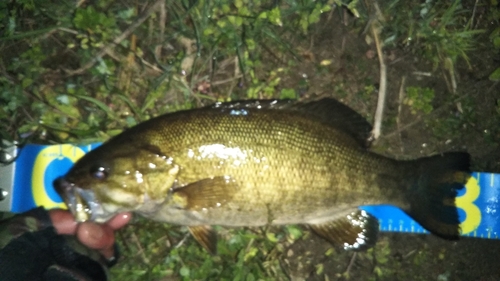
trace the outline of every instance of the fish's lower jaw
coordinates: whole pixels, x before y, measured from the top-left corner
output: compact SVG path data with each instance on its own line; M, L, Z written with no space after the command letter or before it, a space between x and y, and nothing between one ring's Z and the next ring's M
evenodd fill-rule
M130 211L128 209L126 210L122 207L117 206L113 204L110 204L102 203L94 209L92 213L91 220L94 221L98 223L104 223L120 212Z

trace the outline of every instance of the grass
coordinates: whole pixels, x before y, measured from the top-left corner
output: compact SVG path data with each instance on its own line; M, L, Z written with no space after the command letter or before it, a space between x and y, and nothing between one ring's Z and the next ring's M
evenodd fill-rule
M24 143L54 143L102 141L140 122L163 113L192 108L217 101L251 98L300 98L313 86L305 76L292 86L284 82L303 62L300 46L295 46L294 42L311 40L319 22L335 13L351 13L360 17L350 28L355 31L368 22L368 8L363 1L234 1L154 1L149 3L105 0L91 5L85 1L56 3L23 0L0 2L0 52L4 55L0 62L0 131L2 139ZM124 258L111 271L112 280L289 280L291 271L282 264L295 241L304 241L313 235L307 230L297 227L242 229L219 229L218 257L209 256L190 236L185 228L139 219L117 234ZM442 67L448 57L454 65L460 57L467 62L469 52L474 49L473 40L478 31L467 24L470 15L455 1L435 1L435 5L393 1L382 8L387 20L381 33L387 44L402 45L419 58L424 58L437 67ZM373 265L373 278L379 280L394 273L387 261L391 248L385 241L377 246L377 251L359 255L360 259ZM408 89L408 102L417 113L434 111L433 89L415 87ZM329 259L340 259L334 251L324 249L324 260L313 265L314 276L321 278L329 269L322 264ZM360 100L367 103L376 89L368 77L359 92ZM331 87L339 98L351 97L349 83L334 83ZM328 60L322 60L311 75L330 75L333 67ZM434 127L438 134L460 127L465 121ZM113 42L142 17L144 21L119 42ZM155 3L158 9L148 15L144 13ZM354 65L359 58L352 58L350 63ZM337 279L346 277L342 270Z

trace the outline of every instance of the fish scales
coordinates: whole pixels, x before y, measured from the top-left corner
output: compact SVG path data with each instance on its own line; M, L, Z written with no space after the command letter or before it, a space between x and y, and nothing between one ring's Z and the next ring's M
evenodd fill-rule
M177 185L181 186L204 179L227 176L236 181L237 191L231 196L230 203L217 208L205 210L201 223L225 224L234 226L247 225L281 224L324 220L329 220L343 209L366 204L374 204L387 201L387 194L383 194L383 187L374 185L378 174L399 173L394 161L367 152L356 144L355 140L332 127L321 123L298 112L254 110L247 110L247 115L232 115L227 110L190 111L176 116L167 115L154 123L154 128L143 128L143 132L136 132L142 136L141 142L154 144L181 167L177 179Z
M188 226L194 237L210 252L215 252L216 236L209 225L238 226L257 226L273 224L307 224L317 233L330 241L351 249L360 249L373 245L378 231L378 222L373 216L356 208L361 205L378 204L392 204L401 208L432 233L447 239L457 239L460 230L455 200L456 194L469 177L469 155L463 152L449 153L408 161L399 161L370 152L365 145L371 126L356 112L335 100L324 99L319 101L304 103L289 101L240 101L163 115L142 123L113 138L78 161L66 175L55 182L55 186L72 212L81 220L105 221L120 212L133 211L154 220Z

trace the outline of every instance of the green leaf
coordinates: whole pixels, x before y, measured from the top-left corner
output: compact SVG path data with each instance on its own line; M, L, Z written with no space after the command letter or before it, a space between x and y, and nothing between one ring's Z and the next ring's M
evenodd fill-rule
M81 95L75 95L77 98L86 100L94 104L109 115L111 117L114 119L118 119L114 112L105 104L99 100L89 96Z
M243 6L243 1L241 0L235 0L233 3L238 10Z
M255 50L256 44L254 40L250 38L251 39L246 39L245 42L249 50L251 51Z
M278 7L275 8L269 11L268 17L270 22L273 24L280 26L284 25L281 19L281 15L280 8Z
M182 267L179 272L180 275L184 277L189 277L190 272L189 268L185 267Z
M22 83L22 88L25 89L30 86L32 85L33 81L31 78L24 78L21 83Z
M287 226L287 230L290 235L294 240L299 239L302 235L302 230L298 227L294 225L289 225L291 226Z
M295 90L290 88L284 88L286 89L282 89L280 93L280 99L295 99L297 98L297 94Z
M500 67L498 67L494 72L490 74L489 79L492 81L500 81Z
M319 264L318 264L315 266L316 270L316 274L319 275L321 275L323 273L324 269L324 265L321 263Z
M268 232L266 234L267 239L272 242L274 243L278 242L278 239L275 234L276 233Z
M244 259L245 263L246 262L250 259L256 256L259 250L255 247L253 247L245 254Z
M495 48L500 49L500 36L497 36L499 37L495 37L493 40L493 43Z

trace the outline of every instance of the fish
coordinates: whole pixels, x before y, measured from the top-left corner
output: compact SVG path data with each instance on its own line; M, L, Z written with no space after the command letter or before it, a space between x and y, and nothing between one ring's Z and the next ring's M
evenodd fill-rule
M455 198L470 176L470 154L462 151L444 153L417 159L401 161L369 151L369 140L372 127L362 115L332 97L308 101L284 100L258 100L222 102L196 109L180 111L159 116L139 124L112 138L77 161L69 172L55 181L54 186L78 221L104 222L120 212L131 211L152 220L188 227L194 238L209 252L216 253L217 235L211 226L244 227L297 224L306 225L319 235L334 244L350 250L364 250L376 244L379 227L377 218L358 207L364 205L390 204L400 208L431 233L445 239L454 240L460 236L460 223Z

